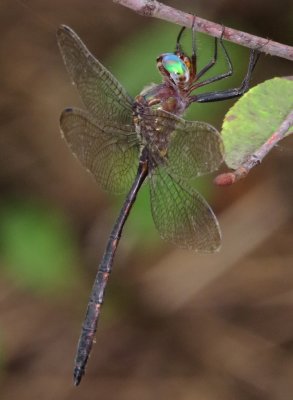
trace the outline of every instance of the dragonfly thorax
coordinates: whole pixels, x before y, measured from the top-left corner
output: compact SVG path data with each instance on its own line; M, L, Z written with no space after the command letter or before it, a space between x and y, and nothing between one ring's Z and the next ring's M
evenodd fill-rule
M148 86L144 88L140 94L135 98L136 102L143 107L150 107L154 110L159 109L181 116L184 112L188 105L188 100L181 93L178 87L179 86L163 83L158 85L154 84Z

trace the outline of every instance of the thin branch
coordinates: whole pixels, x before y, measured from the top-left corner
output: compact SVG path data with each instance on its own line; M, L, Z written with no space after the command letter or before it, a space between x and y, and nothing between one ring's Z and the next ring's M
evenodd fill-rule
M272 150L275 145L287 135L292 134L293 131L288 132L293 125L293 112L292 110L279 127L265 143L254 153L236 170L232 172L220 174L215 178L214 183L220 186L225 186L230 185L246 177L250 170L257 165L259 165L265 156Z
M184 26L191 29L194 17L195 16L165 5L155 0L113 0L113 1L131 9L144 16L158 18ZM293 61L293 47L256 36L231 28L225 27L223 38L227 40L252 49L256 49L267 54L284 58ZM221 24L214 23L196 16L194 26L194 30L207 34L211 36L220 38L223 32L223 28Z

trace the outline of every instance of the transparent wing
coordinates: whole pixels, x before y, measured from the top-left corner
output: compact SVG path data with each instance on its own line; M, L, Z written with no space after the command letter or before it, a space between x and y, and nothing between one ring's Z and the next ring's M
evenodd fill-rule
M185 179L189 179L215 171L223 161L224 155L223 143L219 133L215 128L207 123L198 121L187 121L167 112L160 110L145 109L143 112L143 131L147 137L147 141L154 156L155 161L159 164L163 162L170 171L171 174ZM162 159L158 160L158 155Z
M152 213L155 224L162 238L167 240L182 248L187 248L204 252L211 252L219 249L221 242L221 234L218 222L212 210L202 196L197 191L188 191L179 183L174 180L168 173L168 169L163 166L159 166L150 172L150 193Z
M70 148L84 166L92 173L99 184L106 190L116 193L122 193L129 189L136 175L138 165L139 145L137 137L135 132L129 133L110 125L102 127L97 125L95 121L90 114L82 110L69 108L64 110L61 115L60 122L61 130Z
M125 90L109 71L92 55L74 31L63 25L57 30L57 41L65 64L72 80L76 85L80 95L84 103L87 108L99 122L106 123L110 121L115 121L118 126L123 125L133 125L132 118L132 109L133 99L129 96Z
M221 137L217 130L212 126L204 122L196 121L188 121L181 119L181 121L176 124L175 129L171 134L167 154L169 167L173 174L187 179L213 172L217 169L222 162L224 157L224 149Z

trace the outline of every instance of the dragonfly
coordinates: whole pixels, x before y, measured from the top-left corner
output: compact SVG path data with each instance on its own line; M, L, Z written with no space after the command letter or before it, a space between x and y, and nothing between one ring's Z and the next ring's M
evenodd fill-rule
M217 170L224 157L223 143L217 130L208 123L200 121L187 121L181 117L192 102L202 103L224 100L240 96L248 90L251 75L258 58L258 51L251 50L247 72L239 88L196 94L192 93L200 87L228 77L233 73L232 63L221 37L219 41L229 69L220 75L202 80L203 75L214 66L218 57L218 40L215 39L213 59L198 72L194 28L192 32L192 56L185 54L180 43L184 27L179 31L174 52L161 54L157 59L157 67L163 79L162 83L149 86L133 99L116 79L90 52L75 32L65 25L61 25L57 32L57 40L62 57L71 79L76 86L86 109L66 108L62 113L60 119L61 132L72 152L86 169L91 172L103 189L115 193L127 193L124 203L111 232L94 282L78 344L73 375L75 385L79 384L84 374L95 336L106 287L112 268L114 258L123 228L141 186L147 180L149 184L151 209L154 222L161 237L179 247L204 252L212 252L219 249L221 242L221 232L216 216L206 201L189 183L191 179Z

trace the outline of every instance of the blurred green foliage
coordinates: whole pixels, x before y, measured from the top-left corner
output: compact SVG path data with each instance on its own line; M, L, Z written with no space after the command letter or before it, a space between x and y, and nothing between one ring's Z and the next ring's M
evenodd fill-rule
M293 81L281 78L276 78L266 81L249 90L244 96L239 99L226 115L223 125L222 134L226 154L225 161L230 168L236 169L252 154L263 144L268 140L281 124L293 107Z
M15 279L22 285L40 293L57 293L72 286L76 278L76 272L74 268L76 258L75 249L76 245L73 236L65 219L61 212L54 209L40 202L32 201L27 201L23 199L10 199L0 203L0 244L1 256L6 274Z
M0 383L1 381L2 375L1 377L3 370L4 372L4 368L6 360L6 355L4 343L1 332L2 332L2 327L0 324Z

